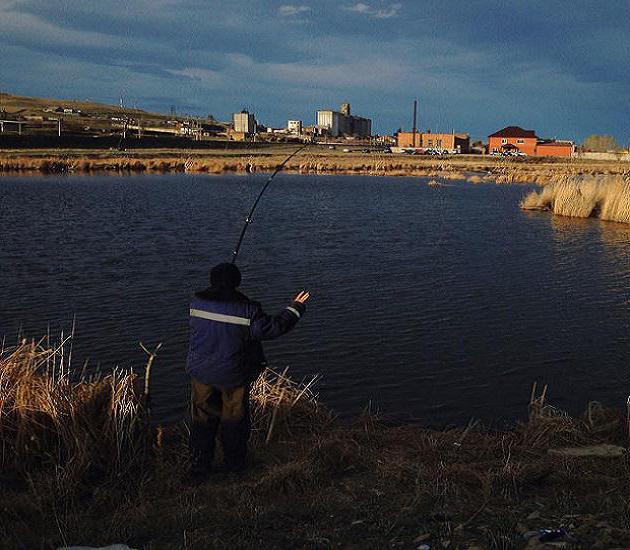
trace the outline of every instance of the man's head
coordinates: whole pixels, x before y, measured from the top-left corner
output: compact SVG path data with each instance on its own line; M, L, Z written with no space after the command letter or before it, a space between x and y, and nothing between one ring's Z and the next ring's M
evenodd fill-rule
M235 289L241 284L241 274L236 265L229 263L222 263L212 268L210 275L210 283L212 288Z

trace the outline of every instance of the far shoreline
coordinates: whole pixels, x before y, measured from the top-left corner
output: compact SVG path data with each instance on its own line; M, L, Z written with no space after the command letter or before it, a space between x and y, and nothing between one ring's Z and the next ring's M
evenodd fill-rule
M388 154L380 152L365 153L333 151L314 147L301 152L288 162L283 171L287 173L322 175L403 176L468 181L472 183L519 183L544 185L583 175L617 176L630 174L630 163L622 161L604 161L573 158L569 159L541 158L509 159L484 155L455 155L440 157ZM77 174L135 174L184 173L221 175L273 172L295 148L288 146L279 146L274 148L213 150L138 150L120 151L75 149L61 150L0 150L0 175Z

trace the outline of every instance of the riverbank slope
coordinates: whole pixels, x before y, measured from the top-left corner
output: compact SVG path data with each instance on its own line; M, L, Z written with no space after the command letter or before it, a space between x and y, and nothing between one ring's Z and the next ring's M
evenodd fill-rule
M144 397L135 374L118 372L104 378L72 382L68 376L59 376L61 348L47 349L25 341L0 357L0 426L2 507L0 535L5 548L54 548L65 545L126 543L135 548L417 548L424 543L433 548L472 549L543 548L539 528L566 529L546 535L570 548L630 547L630 462L624 448L628 439L625 416L592 403L582 418L571 418L546 405L545 395L532 392L529 422L504 430L487 430L478 425L437 430L419 424L392 426L367 412L349 425L340 423L316 401L312 382L293 384L285 376L267 371L253 393L255 463L241 476L218 471L205 483L194 487L185 484L187 457L180 428L158 429L148 427Z

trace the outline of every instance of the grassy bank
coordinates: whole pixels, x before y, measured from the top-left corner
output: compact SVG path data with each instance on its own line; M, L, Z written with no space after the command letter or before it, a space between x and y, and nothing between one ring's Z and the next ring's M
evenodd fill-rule
M630 175L630 164L622 162L609 162L573 159L509 159L486 156L457 156L443 158L375 153L346 153L314 147L304 150L286 165L287 172L306 174L340 174L406 176L467 180L472 182L523 183L547 184L582 175ZM120 153L114 152L70 150L64 151L0 151L0 173L8 174L25 173L156 173L181 172L218 174L273 171L295 147L279 146L275 148L232 151L175 151L153 150Z
M560 540L572 548L609 548L630 546L630 462L627 456L583 457L562 448L604 444L626 445L627 425L625 416L592 403L582 418L571 418L546 405L544 396L532 395L529 422L504 431L488 431L473 423L465 428L434 430L418 425L388 426L371 414L364 414L351 425L341 425L316 401L312 383L294 384L284 375L268 372L259 381L253 396L255 464L243 477L218 473L200 487L188 487L181 481L188 462L180 428L157 430L149 426L140 382L131 372L119 372L105 377L73 381L63 370L63 349L45 349L29 341L3 351L0 361L0 425L2 504L0 539L5 548L51 548L71 544L101 545L124 542L136 548L414 548L427 543L433 548L510 548L538 547L534 536L527 544L524 533L544 527L565 527L571 536Z

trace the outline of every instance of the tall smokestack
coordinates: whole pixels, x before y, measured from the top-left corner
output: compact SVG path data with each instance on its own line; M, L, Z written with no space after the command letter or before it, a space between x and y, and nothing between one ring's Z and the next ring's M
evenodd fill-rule
M413 147L416 147L417 122L417 100L414 100L413 113L413 120L412 137L412 141Z

